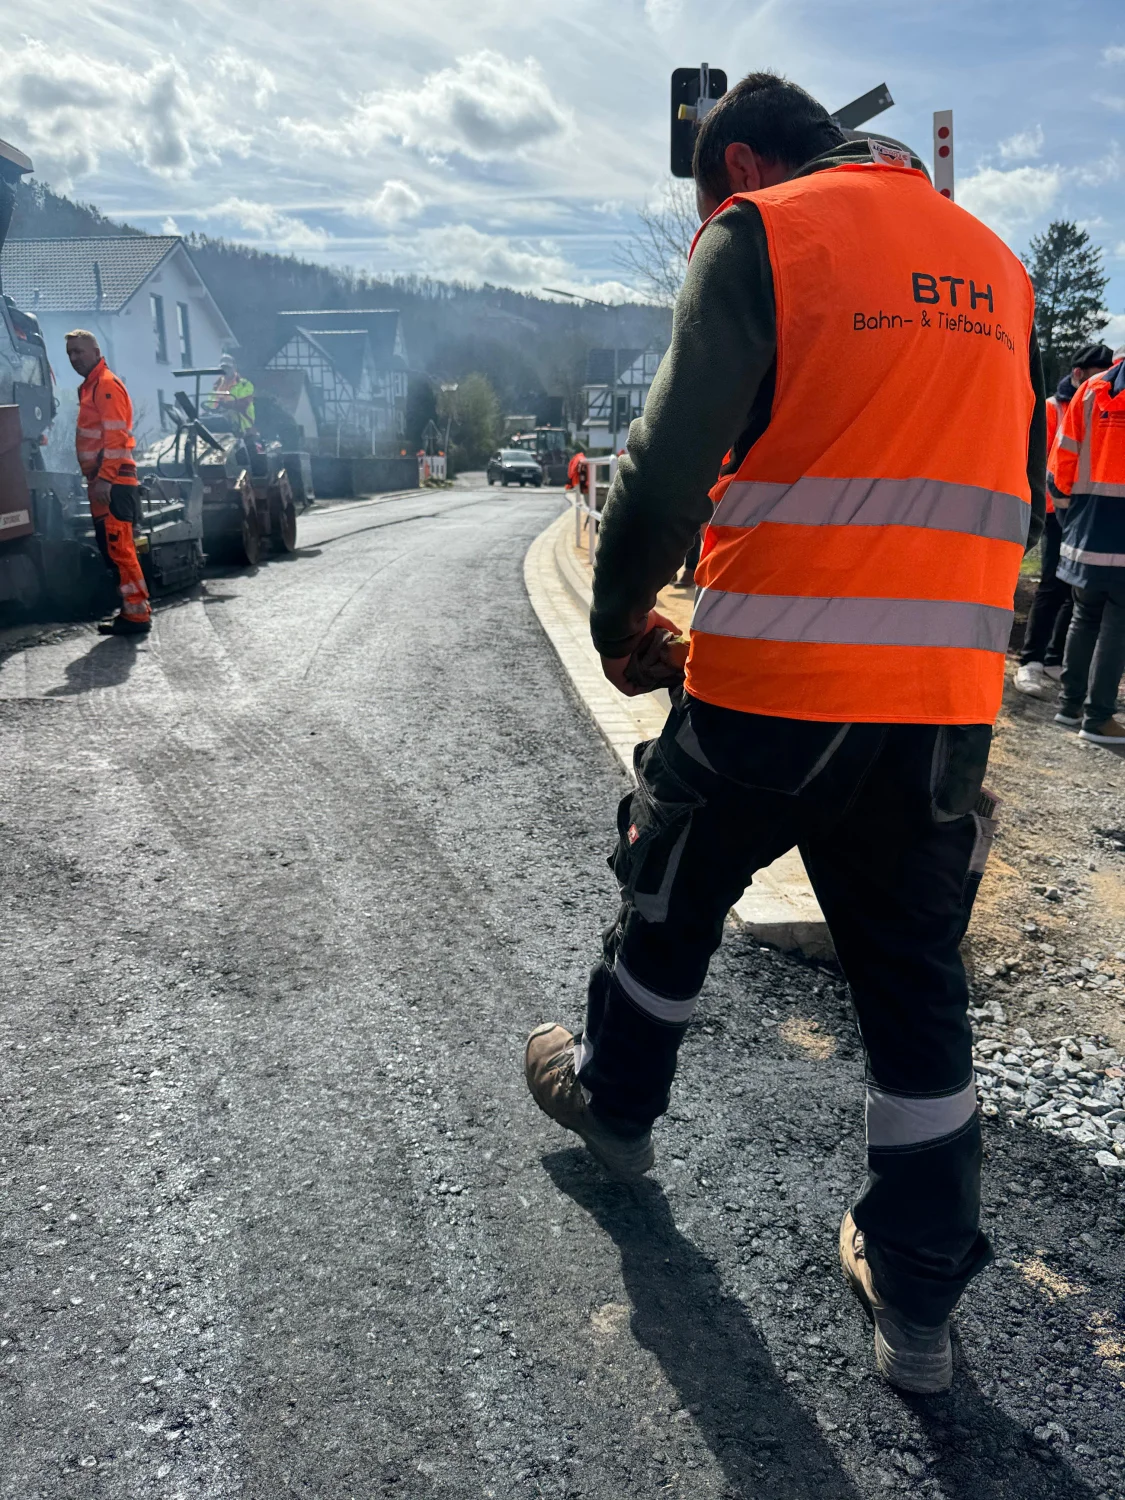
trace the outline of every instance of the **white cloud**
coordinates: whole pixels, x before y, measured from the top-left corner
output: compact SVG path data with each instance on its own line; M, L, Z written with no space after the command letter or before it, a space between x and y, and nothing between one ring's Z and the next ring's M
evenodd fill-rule
M1112 64L1125 62L1125 46L1119 45L1112 45L1103 49L1102 57L1105 62Z
M169 215L162 220L160 232L165 235L174 235L179 236L182 232L173 216Z
M554 99L540 65L533 57L518 62L488 49L461 58L452 66L426 76L416 89L397 89L366 95L342 125L323 127L292 119L285 122L294 133L353 154L366 154L382 139L391 138L440 160L456 153L480 161L521 155L569 135L573 127L572 111Z
M467 223L422 231L409 242L412 257L418 257L432 274L477 284L485 282L508 285L522 289L531 289L569 277L573 270L552 246L517 245L504 236L485 234Z
M258 109L266 109L279 88L274 74L265 66L240 53L228 49L219 55L215 63L215 69L218 75L249 95Z
M360 205L358 212L378 224L392 226L397 223L417 217L424 210L423 198L406 182L396 179L388 179L376 196Z
M1041 155L1045 139L1043 128L1037 124L1033 130L1018 132L1000 143L1000 154L1003 160L1025 160L1035 158Z
M233 224L271 246L284 251L323 251L331 238L326 231L308 224L298 218L285 214L270 204L245 198L231 197L214 206L203 217Z
M1051 208L1062 189L1063 171L1057 166L1029 166L1004 170L993 167L984 167L958 182L956 189L957 202L981 219L1002 236L1009 237Z
M645 0L644 7L646 16L654 28L659 32L669 31L681 17L683 6L683 0Z
M1111 315L1106 326L1097 336L1098 340L1106 343L1114 352L1125 344L1125 313Z

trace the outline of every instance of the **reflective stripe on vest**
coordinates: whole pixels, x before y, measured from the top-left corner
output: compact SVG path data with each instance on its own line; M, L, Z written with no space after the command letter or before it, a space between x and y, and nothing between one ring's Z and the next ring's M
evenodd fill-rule
M951 485L932 479L841 479L806 476L791 485L753 481L733 481L727 487L712 517L712 527L749 527L766 520L793 525L826 526L848 525L871 526L901 525L984 536L1025 545L1030 522L1030 505L1018 497L967 485Z
M1125 568L1125 553L1113 553L1092 551L1064 543L1060 546L1060 555L1067 560L1092 566L1118 567Z
M701 588L698 594L691 628L715 635L777 642L951 648L998 652L1006 651L1015 610L971 603L925 599L843 598L727 593Z
M1022 264L985 225L936 194L922 172L896 166L848 164L744 196L760 213L768 244L777 311L777 377L770 423L737 468L711 491L716 510L704 534L687 677L687 691L707 702L750 713L845 722L992 723L999 709L1016 582L1030 523L1028 440L1034 401L1027 358L1035 304Z

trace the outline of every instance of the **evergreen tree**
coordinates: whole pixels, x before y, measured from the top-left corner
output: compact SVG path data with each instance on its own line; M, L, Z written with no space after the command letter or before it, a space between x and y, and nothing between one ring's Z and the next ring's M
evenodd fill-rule
M1109 279L1103 269L1101 248L1091 244L1088 232L1069 220L1053 221L1042 235L1033 237L1025 260L1036 296L1036 323L1049 395L1071 366L1076 352L1095 337L1109 320L1102 302Z

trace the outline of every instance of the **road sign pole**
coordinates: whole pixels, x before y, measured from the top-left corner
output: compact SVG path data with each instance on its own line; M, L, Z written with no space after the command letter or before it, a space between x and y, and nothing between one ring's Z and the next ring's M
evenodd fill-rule
M954 201L954 159L953 110L934 111L933 120L934 150L934 164L933 177L935 188L946 198Z

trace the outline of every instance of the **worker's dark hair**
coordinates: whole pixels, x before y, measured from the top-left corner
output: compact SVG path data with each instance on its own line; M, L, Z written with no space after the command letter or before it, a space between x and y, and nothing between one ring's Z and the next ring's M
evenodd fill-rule
M780 163L795 169L846 140L843 131L819 102L797 85L772 72L751 73L730 89L704 119L696 142L692 169L695 179L714 199L723 200L731 193L724 155L729 144L745 143L767 162Z

